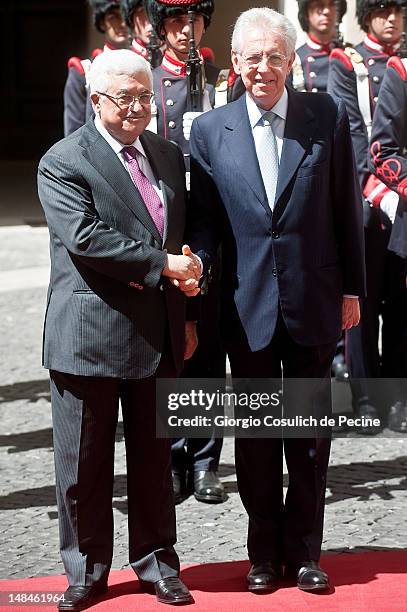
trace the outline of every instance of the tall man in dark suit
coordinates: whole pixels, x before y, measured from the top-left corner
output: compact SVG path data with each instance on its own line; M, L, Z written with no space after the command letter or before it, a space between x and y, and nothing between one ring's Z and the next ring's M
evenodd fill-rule
M354 164L348 121L344 105L325 94L300 93L285 89L285 81L295 56L295 29L289 20L267 7L244 12L237 21L232 40L232 59L235 71L242 76L247 92L239 100L194 119L191 136L191 219L187 232L192 247L207 267L222 243L221 326L234 378L280 378L283 369L285 378L312 378L329 379L331 363L341 331L357 324L359 320L358 296L364 293L362 214L360 195ZM326 589L329 577L319 568L323 526L324 500L330 440L321 438L236 439L236 466L239 491L249 516L248 551L252 566L247 578L249 590L274 590L283 564L287 573L295 576L299 588L306 590ZM289 472L289 487L284 503L282 469L283 447Z
M169 440L155 438L155 381L158 376L175 377L196 346L190 323L185 324L185 296L169 281L181 282L193 292L201 273L198 260L182 246L186 198L183 156L174 144L144 130L150 120L152 78L149 64L131 51L121 50L111 54L102 54L94 60L89 74L91 95L95 114L82 128L52 147L40 162L38 185L50 232L51 274L44 333L44 366L50 370L57 494L60 528L60 549L70 587L58 607L62 610L81 610L106 589L113 550L113 525L112 502L115 433L120 399L122 408L127 461L129 561L145 588L155 588L158 600L165 603L188 603L193 598L179 579L179 559L173 547L176 540Z

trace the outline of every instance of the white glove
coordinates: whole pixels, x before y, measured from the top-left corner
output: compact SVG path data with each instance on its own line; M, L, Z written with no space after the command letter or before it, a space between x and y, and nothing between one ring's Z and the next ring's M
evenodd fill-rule
M186 112L183 116L183 132L185 140L189 141L190 137L191 129L193 120L197 117L204 113L201 112Z
M389 218L392 224L394 222L398 205L399 201L399 197L397 193L393 191L389 191L389 192L385 194L380 202L380 208Z

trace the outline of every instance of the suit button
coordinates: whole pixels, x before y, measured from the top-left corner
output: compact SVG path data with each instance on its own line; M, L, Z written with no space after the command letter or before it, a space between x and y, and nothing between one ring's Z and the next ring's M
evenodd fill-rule
M308 58L308 62L310 63L315 61L315 58L313 56L309 56Z
M372 66L373 65L375 64L375 60L373 59L369 59L368 61L368 65Z
M309 75L311 78L315 78L316 77L316 73L312 71L312 73L311 71Z
M164 82L164 86L167 87L171 87L172 84L170 80L165 80Z
M317 93L318 92L318 88L315 87L311 89L312 93Z
M166 102L167 107L168 106L172 106L174 105L174 101L172 99L168 99Z
M164 287L162 283L159 287L160 291L164 291Z
M272 269L272 273L273 277L277 277L277 269Z
M171 129L175 129L176 127L176 123L173 121L169 121L168 123L168 127Z
M379 76L373 76L373 82L378 83L380 80Z
M273 231L272 234L273 239L278 239L280 238L280 234L277 232Z

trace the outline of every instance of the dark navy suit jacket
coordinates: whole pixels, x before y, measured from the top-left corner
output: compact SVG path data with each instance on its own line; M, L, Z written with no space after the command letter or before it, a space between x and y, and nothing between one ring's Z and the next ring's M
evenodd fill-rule
M288 109L274 210L270 209L260 171L247 111L245 96L228 105L204 114L194 121L191 136L191 203L187 229L188 241L207 265L217 252L218 245L222 243L223 262L222 281L222 327L225 334L233 337L238 326L242 325L251 349L257 351L268 345L273 337L279 306L290 336L299 344L314 346L336 341L341 333L341 311L343 294L363 296L365 289L361 199L355 167L347 114L343 103L333 100L329 95L301 93L289 90Z

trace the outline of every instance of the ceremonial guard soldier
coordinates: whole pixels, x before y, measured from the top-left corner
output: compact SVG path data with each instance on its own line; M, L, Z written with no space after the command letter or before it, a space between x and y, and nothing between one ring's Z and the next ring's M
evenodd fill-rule
M220 71L203 58L199 46L203 34L210 24L214 8L214 0L146 0L146 10L156 34L165 42L166 48L161 65L153 71L153 86L157 108L155 123L150 124L150 129L156 130L158 134L177 143L183 152L187 170L189 170L189 133L193 119L202 112L210 110L216 103L216 81ZM176 504L182 500L192 490L197 500L212 503L222 502L225 498L224 489L217 475L217 471L222 445L222 439L213 437L204 439L191 438L174 440L172 448L173 481ZM201 318L198 324L199 343L193 361L189 360L181 376L192 378L226 378L226 354L220 342L219 325L219 298L218 294L219 276L218 266L213 266L202 290ZM222 88L221 95L226 93L226 87ZM226 103L226 94L223 99Z
M162 56L159 43L147 15L144 4L144 0L121 0L121 10L132 37L131 50L140 55L150 62L153 68L160 63Z
M347 333L347 360L351 381L354 411L360 416L375 418L380 416L380 404L387 411L392 403L391 414L397 407L400 399L394 386L392 397L383 397L383 385L375 384L375 379L396 376L400 368L400 359L407 364L405 301L404 269L403 262L387 249L391 228L391 221L395 211L394 194L376 177L370 174L367 164L367 157L373 117L388 59L398 51L402 29L401 0L361 0L357 3L356 14L359 25L366 33L365 40L354 48L349 45L333 50L330 57L328 92L344 100L347 108L361 189L364 197L365 243L365 253L367 277L367 296L361 303L361 323ZM376 434L380 428L371 426L363 427L357 429L363 434ZM379 352L379 316L383 319L382 334L382 352ZM398 428L394 418L391 425Z
M337 45L337 34L336 25L340 23L347 9L346 0L302 0L298 0L298 18L302 28L307 34L306 42L296 50L296 59L293 65L291 79L291 84L295 90L313 92L325 92L327 89L330 51Z
M404 42L400 53L402 57L393 57L389 59L383 81L373 121L369 157L369 166L379 180L392 190L394 198L389 214L393 215L396 202L397 208L388 247L396 257L407 258L407 93L407 46ZM407 421L406 390L407 366L405 350L399 354L399 360L394 359L392 371L386 375L399 378L392 386L397 388L396 401L390 410L388 420L389 429L407 434ZM398 278L400 285L399 327L394 326L394 336L385 338L387 343L393 343L396 348L400 343L399 335L406 335L407 302L405 291L405 277L401 272ZM403 13L407 8L403 6Z
M296 58L293 65L291 74L287 80L288 85L299 91L318 92L325 92L327 89L330 51L338 44L338 35L337 28L342 19L347 7L346 0L298 0L298 19L302 28L307 34L307 41L296 50ZM245 90L241 78L237 76L232 68L229 75L228 84L228 101L233 101L239 98Z
M339 27L347 8L346 0L298 0L298 19L302 28L307 34L306 42L296 50L296 57L287 83L297 90L316 93L327 91L329 64L329 55L332 49L340 43L340 34ZM348 376L345 360L344 337L337 344L337 351L332 364L331 371L338 381L346 381Z
M93 112L88 92L87 74L91 64L91 59L81 59L77 57L71 57L68 61L68 74L64 90L64 135L66 136L73 132L84 124ZM99 53L128 47L128 31L120 10L120 0L88 0L93 10L94 24L97 30L104 34L105 40L103 49L94 49L91 55L92 60Z
M188 11L193 10L196 16L194 24L194 37L198 55L199 55L199 44L205 29L209 26L214 8L214 0L146 0L147 14L159 38L165 42L166 48L161 65L153 71L155 100L157 107L156 126L150 125L150 129L154 129L160 135L177 143L180 147L184 154L187 170L189 170L189 148L188 135L193 116L188 100L189 95L187 84L187 63L189 51L189 30ZM212 83L208 79L206 63L202 59L201 64L202 68L203 92L200 112L210 110L215 104L215 92L214 88L219 70L214 74L211 69Z

